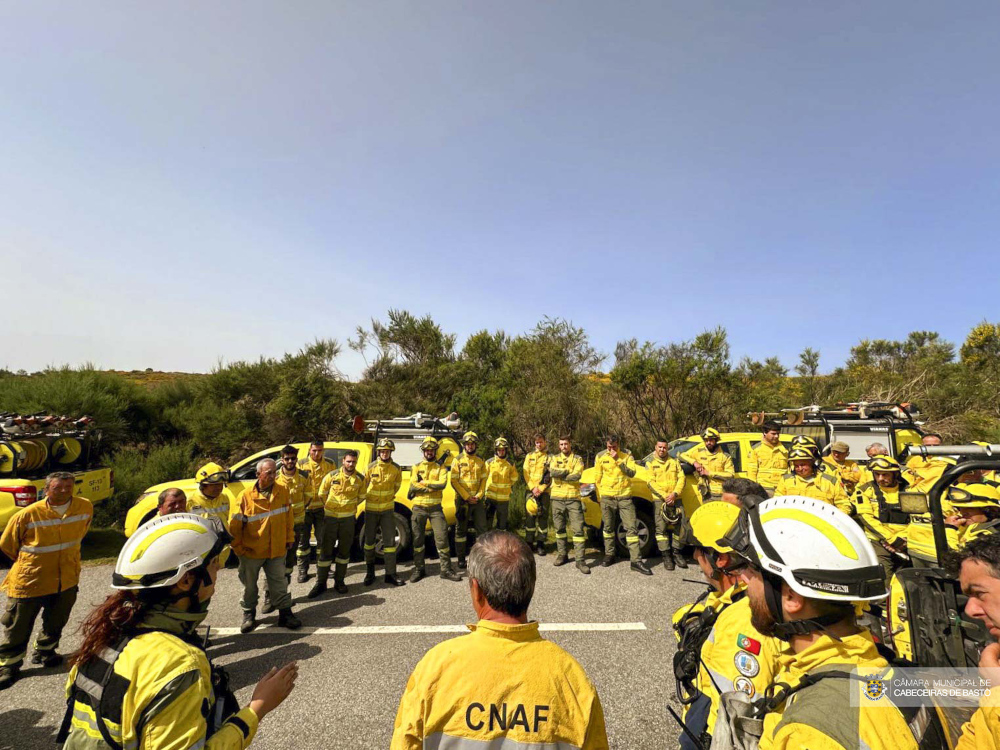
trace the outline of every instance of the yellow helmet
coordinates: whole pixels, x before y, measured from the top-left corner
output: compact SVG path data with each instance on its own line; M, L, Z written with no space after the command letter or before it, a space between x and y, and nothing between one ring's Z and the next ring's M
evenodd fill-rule
M477 434L472 431L467 431L463 436L462 440L463 444L471 442L472 443L478 443L479 439Z
M701 438L704 440L713 439L719 440L721 436L720 432L714 428L709 427L704 430L701 434Z
M690 521L691 531L695 539L697 546L708 548L724 553L732 552L732 548L721 543L722 539L735 524L739 516L740 510L739 506L726 502L717 501L706 503L698 507L692 515Z
M805 435L797 435L791 439L791 445L796 447L805 446L811 448L818 448L818 445L812 437Z
M394 451L395 447L394 443L391 439L387 438L381 438L378 442L377 446L377 450L386 450Z
M815 454L807 448L803 447L796 447L789 452L788 461L804 460L811 461L815 461Z
M538 505L536 499L533 497L529 497L526 502L526 512L533 517L538 515Z
M422 450L434 449L435 451L439 448L439 444L438 440L433 437L428 436L424 439L420 445L420 449Z
M199 468L195 477L198 484L224 484L229 482L229 471L219 464L214 462L210 462Z
M508 449L509 447L509 443L507 439L503 437L500 437L495 440L494 444L494 448L497 449L501 448Z
M882 455L878 455L868 463L867 468L873 472L901 472L900 464L896 460L889 456Z
M1000 489L984 483L961 483L948 488L947 499L953 506L960 508L1000 508Z

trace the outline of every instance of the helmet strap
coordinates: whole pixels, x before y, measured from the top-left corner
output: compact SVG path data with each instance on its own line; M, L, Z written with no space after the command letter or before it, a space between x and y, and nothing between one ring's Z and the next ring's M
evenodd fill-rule
M843 615L834 612L808 619L786 621L781 606L781 586L783 582L781 578L770 573L764 572L763 577L765 601L775 622L774 629L775 636L784 641L790 641L794 635L804 635L823 630L829 626L838 623L843 619Z

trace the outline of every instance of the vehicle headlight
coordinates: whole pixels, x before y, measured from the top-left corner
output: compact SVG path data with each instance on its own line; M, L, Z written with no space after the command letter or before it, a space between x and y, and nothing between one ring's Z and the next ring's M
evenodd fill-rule
M595 494L595 484L592 483L580 484L580 493L582 497L586 497Z

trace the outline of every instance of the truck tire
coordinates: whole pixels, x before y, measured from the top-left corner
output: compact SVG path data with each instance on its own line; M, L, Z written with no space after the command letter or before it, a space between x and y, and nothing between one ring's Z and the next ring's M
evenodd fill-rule
M409 519L397 511L393 513L396 530L397 561L401 560L404 554L410 552L412 537ZM384 561L384 544L382 538L381 531L377 529L376 534L375 548L376 560L380 562ZM357 546L362 554L361 558L363 561L364 539L364 524L362 515L359 525L357 540Z
M655 539L655 525L652 514L647 510L641 507L636 502L636 520L637 534L639 538L640 558L648 558L656 548ZM615 546L619 557L628 557L628 550L625 529L619 518L616 530Z

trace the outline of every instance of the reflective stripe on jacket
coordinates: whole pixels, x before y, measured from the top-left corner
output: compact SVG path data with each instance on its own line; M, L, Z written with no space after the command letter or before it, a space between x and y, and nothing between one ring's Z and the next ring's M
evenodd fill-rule
M484 460L477 456L464 453L454 459L451 465L450 478L452 486L459 498L466 501L471 497L483 498L486 484L486 469Z
M851 513L851 503L841 483L833 476L823 473L816 473L805 479L791 472L784 475L779 482L775 492L775 496L793 495L800 495L824 501L834 505L841 510L849 514Z
M320 488L325 477L331 472L337 470L336 464L324 458L318 464L308 456L299 460L297 465L299 470L307 479L306 500L307 511L323 507L324 503L323 499L320 495Z
M758 750L847 750L861 747L873 750L916 750L917 744L903 715L886 695L876 702L863 697L864 682L839 678L828 678L795 692L790 699L765 716L763 733ZM774 681L795 689L804 675L830 670L850 671L856 667L879 674L888 667L887 661L880 656L869 632L865 631L836 640L822 633L802 652L785 651L779 658L780 670ZM850 691L857 691L853 700Z
M788 470L788 449L780 443L773 447L762 441L750 451L747 460L747 475L750 480L758 483L766 489L774 490L782 477Z
M304 522L306 506L306 492L308 485L307 478L296 469L292 475L286 475L283 468L279 468L275 481L287 490L295 524L300 524Z
M206 496L201 492L200 488L196 488L187 501L187 511L209 520L214 518L219 520L225 529L228 525L231 513L230 496L224 489L218 497L213 499Z
M693 465L696 460L708 473L708 486L711 494L721 494L723 481L735 475L733 462L730 456L719 446L714 453L708 451L704 444L698 444L679 456L680 460L684 461ZM705 480L701 478L703 485Z
M294 541L294 524L288 492L284 487L275 482L268 496L260 491L257 484L244 490L238 498L236 511L230 520L229 529L233 539L231 546L236 555L253 559L269 559L285 555L288 545Z
M541 488L543 492L548 488L548 484L541 484L551 456L543 451L534 450L525 456L522 473L524 481L529 491L537 487Z
M506 459L495 456L486 461L487 474L486 497L496 502L508 502L512 492L512 488L518 477L516 467Z
M584 470L584 461L579 455L572 453L567 457L560 453L552 456L549 463L549 469L552 476L550 494L553 499L580 499L580 478ZM556 473L561 474L565 472L564 476L557 477Z
M418 491L413 497L413 504L423 506L441 504L443 496L443 491L449 480L449 470L436 462L424 460L411 469L411 486Z
M385 461L377 459L370 463L366 473L365 499L366 509L375 512L380 512L394 509L395 498L402 484L402 470L393 460Z
M114 662L113 675L104 688L100 705L110 737L128 750L206 748L210 750L243 750L249 746L257 730L259 718L248 706L229 718L209 739L205 710L210 713L216 699L212 686L210 663L202 650L169 633L156 631L140 634L129 640L119 654L112 649L105 649L101 660ZM101 695L97 669L88 685L86 700L74 699L72 719L64 750L104 750L110 747L103 739L97 724L94 694ZM71 698L79 669L74 665L69 675L66 698ZM90 666L106 668L101 664L89 664L84 666L85 676Z
M631 478L636 474L636 465L630 451L619 449L617 457L613 458L606 450L599 452L595 458L595 477L594 482L602 498L607 497L619 498L624 497L631 497Z
M862 524L869 539L893 544L901 539L906 539L909 526L909 518L903 514L900 508L898 496L900 487L882 488L873 481L857 487L853 501L855 512ZM880 520L880 514L883 510L900 514L898 523ZM882 503L879 502L879 493L882 497Z
M685 481L685 476L679 461L670 457L662 459L655 456L645 464L651 478L647 482L654 500L663 500L673 492L679 496L683 490Z
M329 517L340 518L356 517L359 503L365 499L365 476L357 470L349 474L341 468L326 475L320 487L319 496L323 499L324 514Z
M3 589L10 598L38 597L60 592L78 585L80 574L80 545L92 522L93 504L83 497L73 497L65 514L61 516L52 509L45 500L38 501L15 513L0 536L0 549L14 561L3 584Z
M446 641L432 648L420 661L409 678L397 712L390 750L421 750L434 747L443 750L472 750L482 748L570 750L604 750L608 745L602 707L596 689L576 660L560 647L539 637L537 622L511 625L483 620L471 627L472 633Z

